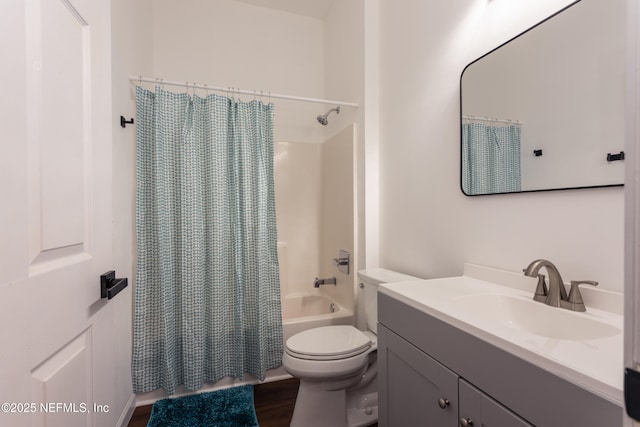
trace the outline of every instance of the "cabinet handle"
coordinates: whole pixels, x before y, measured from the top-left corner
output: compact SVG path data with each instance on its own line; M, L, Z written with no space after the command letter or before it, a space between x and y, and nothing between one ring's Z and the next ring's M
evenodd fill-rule
M462 417L460 420L460 426L463 427L470 427L474 425L472 420L470 418L466 418Z
M439 399L438 400L438 404L441 409L445 409L449 406L450 402L448 399L445 399L441 398Z

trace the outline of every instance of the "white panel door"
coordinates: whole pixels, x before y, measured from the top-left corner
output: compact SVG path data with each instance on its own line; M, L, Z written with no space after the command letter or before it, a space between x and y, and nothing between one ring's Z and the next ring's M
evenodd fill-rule
M105 0L1 0L0 5L0 83L2 90L0 99L0 298L0 426L115 426L124 408L114 408L116 368L110 350L116 342L112 303L100 298L99 275L110 269L112 256L111 199L110 1Z
M640 8L637 0L627 0L629 21L628 40L627 110L626 115L627 125L625 154L629 156L625 164L625 314L625 323L624 366L633 370L640 371L640 126ZM625 412L623 423L624 427L640 426L640 422L635 421Z

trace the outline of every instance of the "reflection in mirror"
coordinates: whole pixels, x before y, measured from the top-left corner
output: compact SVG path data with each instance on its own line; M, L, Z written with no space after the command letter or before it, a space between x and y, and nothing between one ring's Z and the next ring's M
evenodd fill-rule
M624 129L626 46L626 5L624 1L580 0L468 65L461 76L461 188L466 195L474 195L622 185L624 181Z

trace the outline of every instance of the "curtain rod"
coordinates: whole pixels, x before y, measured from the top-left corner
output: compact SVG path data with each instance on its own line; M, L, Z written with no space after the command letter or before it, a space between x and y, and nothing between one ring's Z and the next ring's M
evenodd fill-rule
M502 119L495 118L481 117L467 115L463 115L465 116L462 116L463 120L473 120L491 122L505 123L516 124L522 124L521 122L516 120Z
M291 100L325 104L332 104L355 108L359 107L357 103L324 99L302 97L271 93L270 92L266 93L262 91L252 91L235 88L226 88L188 82L183 82L171 81L160 79L137 76L129 76L129 80L133 82L141 82L154 83L175 86L180 86L189 88L210 90L214 91L256 96L262 96L266 97Z

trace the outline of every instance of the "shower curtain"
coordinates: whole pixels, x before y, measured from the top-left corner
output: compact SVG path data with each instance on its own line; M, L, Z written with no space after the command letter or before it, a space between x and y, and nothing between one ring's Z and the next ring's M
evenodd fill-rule
M464 193L471 195L512 192L521 191L520 153L521 137L521 126L517 124L489 124L474 122L463 122L462 127L462 185Z
M206 382L214 382L226 377L241 377L245 372L264 380L266 370L280 366L283 348L274 192L273 156L273 104L266 105L258 101L245 102L217 95L199 96L166 91L157 86L155 92L136 87L137 169L136 222L137 253L132 374L134 392L145 392L161 388L173 395L180 384L189 390L196 390Z

